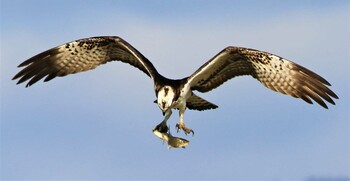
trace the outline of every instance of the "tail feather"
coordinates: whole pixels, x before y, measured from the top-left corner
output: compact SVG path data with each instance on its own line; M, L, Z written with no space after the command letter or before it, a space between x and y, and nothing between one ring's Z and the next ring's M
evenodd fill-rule
M193 93L191 97L187 100L186 104L187 108L191 109L192 110L198 110L200 111L205 110L214 109L218 108L218 106L214 104L209 102L198 96Z

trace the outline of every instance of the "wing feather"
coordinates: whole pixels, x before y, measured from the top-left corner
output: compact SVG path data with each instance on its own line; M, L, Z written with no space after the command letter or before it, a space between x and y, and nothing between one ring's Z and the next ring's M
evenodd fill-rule
M289 95L296 98L300 98L306 102L312 104L312 99L325 108L328 108L324 101L324 100L334 105L335 103L332 98L338 99L338 96L326 86L332 85L329 82L317 74L293 62L278 56L269 53L251 49L231 46L223 50L203 65L194 73L188 78L188 83L192 89L202 92L208 92L218 87L227 81L237 76L249 75L261 82L266 87L274 91Z
M95 37L82 39L70 42L43 52L21 63L18 67L25 67L12 78L14 79L19 79L17 84L28 81L26 87L30 86L45 77L44 82L49 81L58 76L63 76L81 72L91 70L102 64L112 61L120 61L131 65L139 69L153 79L155 78L158 73L152 63L137 50L128 43L119 37L107 36L103 36L99 37Z

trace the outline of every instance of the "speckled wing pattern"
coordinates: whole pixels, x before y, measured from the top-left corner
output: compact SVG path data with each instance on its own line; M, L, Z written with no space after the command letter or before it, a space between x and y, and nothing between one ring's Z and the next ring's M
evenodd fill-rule
M18 67L24 67L20 72L15 75L13 79L19 79L18 84L29 80L26 86L27 87L35 83L45 77L44 81L48 81L58 76L63 76L93 69L100 65L114 60L117 61L121 61L129 64L139 69L153 79L158 73L150 61L128 43L119 37L107 36L102 36L100 37L95 37L77 40L62 45L48 50L37 55L21 63Z
M331 84L320 76L313 72L297 64L278 56L269 53L251 49L231 46L226 48L202 66L193 74L188 79L188 83L192 89L201 92L207 92L218 87L228 80L237 76L246 75L250 75L261 82L265 86L272 90L298 98L300 98L312 105L312 99L325 108L328 108L323 99L334 105L335 104L331 97L338 99L337 95L327 87Z

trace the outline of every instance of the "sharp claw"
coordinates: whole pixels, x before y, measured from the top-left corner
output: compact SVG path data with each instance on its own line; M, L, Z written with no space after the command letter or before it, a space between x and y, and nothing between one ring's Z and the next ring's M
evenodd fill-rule
M189 134L193 133L191 134L194 135L194 131L192 129L186 128L184 130L186 135Z
M184 130L185 134L185 135L189 134L189 131L188 130Z
M181 130L183 130L186 135L192 133L192 135L194 135L194 131L193 130L188 128L183 125L181 126L180 124L176 124L177 134L181 128Z

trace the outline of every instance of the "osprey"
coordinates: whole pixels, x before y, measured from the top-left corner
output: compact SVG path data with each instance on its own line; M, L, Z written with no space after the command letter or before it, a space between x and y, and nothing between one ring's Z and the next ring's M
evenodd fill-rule
M182 130L187 134L194 133L191 129L185 126L184 119L184 113L186 108L199 111L218 108L218 106L196 95L193 91L208 92L218 87L228 80L238 76L249 75L261 82L263 85L272 90L301 99L311 104L313 100L326 109L328 108L324 100L334 105L335 103L332 98L338 99L337 95L327 87L331 84L320 76L313 72L293 62L278 56L265 52L247 48L231 46L224 49L203 65L191 75L182 79L175 80L167 78L158 73L156 69L150 61L131 45L120 37L112 36L102 36L82 39L70 42L43 52L21 63L18 67L24 67L21 71L14 76L13 79L19 79L17 84L29 80L26 87L30 86L45 77L44 82L49 81L56 77L60 77L93 69L100 65L104 64L111 61L120 61L131 65L139 69L153 80L156 98L156 102L163 114L164 118L162 122L155 127L153 131L160 132L160 137L168 135L167 121L171 115L173 109L179 109L179 121L176 125L177 131Z

